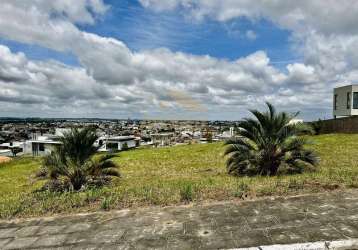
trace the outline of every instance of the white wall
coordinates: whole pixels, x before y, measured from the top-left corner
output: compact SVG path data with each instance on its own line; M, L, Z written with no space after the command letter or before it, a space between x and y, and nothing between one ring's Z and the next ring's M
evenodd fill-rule
M136 147L136 145L135 140L131 140L127 141L122 141L118 143L118 149L121 150L122 150L123 145L126 143L127 143L128 148L132 148Z
M37 150L39 149L39 143L35 142L27 141L24 147L24 154L29 154L33 155L36 151L37 155L34 156L43 156L49 154L54 150L57 145L58 144L54 144L44 143L44 151Z
M352 109L347 109L347 93L350 92L351 94L351 108L352 106L352 99L353 101L352 94L352 85L347 86L341 87L334 89L333 101L332 103L333 115L336 116L350 116L351 114ZM335 111L334 106L334 96L337 95L337 108Z
M353 94L354 92L358 92L358 85L353 85L352 88L352 95L351 93L352 97L352 103L351 101L352 106L351 115L358 115L358 109L353 109Z
M32 154L32 143L30 141L26 141L28 142L25 142L24 149L24 154Z

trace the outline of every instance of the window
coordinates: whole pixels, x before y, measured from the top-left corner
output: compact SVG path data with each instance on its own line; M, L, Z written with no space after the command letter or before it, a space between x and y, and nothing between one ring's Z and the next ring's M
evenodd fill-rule
M337 110L337 102L338 96L336 93L334 96L334 110Z
M110 152L117 151L118 151L118 143L111 142L107 142L106 145L106 149L110 151Z
M39 151L43 151L41 152L45 151L45 148L43 143L40 143L39 146Z
M354 92L353 95L353 109L358 109L358 92Z
M347 92L347 109L351 109L351 96L350 92Z

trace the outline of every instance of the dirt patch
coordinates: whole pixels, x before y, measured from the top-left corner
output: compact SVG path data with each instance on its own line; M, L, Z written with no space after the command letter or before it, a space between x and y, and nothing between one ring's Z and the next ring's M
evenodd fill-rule
M2 156L0 156L0 163L3 163L11 161L12 159L8 157Z

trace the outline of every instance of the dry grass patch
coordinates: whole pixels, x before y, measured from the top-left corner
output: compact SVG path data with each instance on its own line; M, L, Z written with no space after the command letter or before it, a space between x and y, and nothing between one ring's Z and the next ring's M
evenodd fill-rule
M0 165L2 163L6 163L11 161L12 159L10 157L0 156Z

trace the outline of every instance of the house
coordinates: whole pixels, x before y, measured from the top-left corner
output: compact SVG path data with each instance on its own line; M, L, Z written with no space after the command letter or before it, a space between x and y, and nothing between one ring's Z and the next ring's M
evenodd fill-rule
M140 146L140 138L139 138L132 136L112 136L108 137L104 136L106 137L100 137L95 143L95 145L99 147L99 151L103 152L114 151L119 151L127 149L134 148Z
M29 140L25 142L24 150L24 154L31 154L34 156L42 156L51 153L54 149L56 147L62 144L59 140L59 136L53 135L45 135L39 136L36 134L34 134L32 140Z
M0 149L0 157L3 156L11 156L12 154L10 149Z
M0 144L0 155L5 156L13 156L11 155L22 153L24 149L25 143L23 142L13 141L15 142L4 143Z
M302 119L291 119L289 123L291 125L299 124L300 123L304 123L304 120Z
M153 145L158 146L170 146L172 143L172 139L174 135L173 133L158 133L156 134L151 134L150 136L153 143Z
M334 88L333 101L333 114L334 118L345 116L354 116L358 115L358 85L349 85L345 86Z

